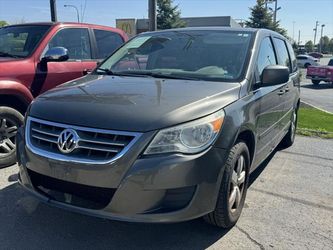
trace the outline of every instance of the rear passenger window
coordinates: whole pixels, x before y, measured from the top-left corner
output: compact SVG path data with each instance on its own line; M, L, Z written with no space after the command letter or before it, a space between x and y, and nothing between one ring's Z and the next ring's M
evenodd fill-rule
M55 47L63 47L68 49L69 60L80 60L91 59L91 50L89 36L88 29L84 28L66 28L61 30L52 38L44 52L49 49Z
M292 72L296 72L297 70L297 61L295 56L294 51L290 43L287 42L287 45L288 49L291 62L291 64Z
M262 40L259 50L258 58L257 62L257 66L259 74L261 75L264 68L270 65L275 65L277 64L275 55L272 43L270 38L268 37L267 37Z
M275 46L278 59L278 64L284 66L288 67L290 70L290 72L292 72L291 63L290 65L290 60L286 45L284 41L278 38L274 38Z
M109 56L118 48L124 43L123 38L118 34L114 32L94 29L94 32L96 40L98 53L98 59L103 59Z

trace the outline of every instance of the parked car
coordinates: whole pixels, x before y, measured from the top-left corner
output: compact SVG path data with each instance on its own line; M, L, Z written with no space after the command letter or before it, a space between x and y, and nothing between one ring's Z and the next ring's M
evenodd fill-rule
M308 55L313 57L319 59L323 57L323 54L318 52L312 52L308 54Z
M308 55L299 55L295 58L297 58L297 63L299 67L307 68L309 66L315 66L319 65L318 61L319 61L318 59Z
M56 206L91 215L119 220L142 222L174 222L188 220L203 216L206 221L217 226L228 228L236 223L243 208L249 180L249 174L257 168L280 143L286 147L294 143L298 109L300 101L299 84L300 77L292 47L286 38L270 30L223 28L185 28L141 34L124 45L90 74L49 91L37 98L28 109L24 128L20 129L17 138L18 145L19 179L21 185L41 200Z
M28 106L33 99L40 94L60 84L82 76L95 68L96 62L104 59L127 40L127 36L121 30L103 26L73 23L32 23L28 24L7 26L0 29L0 167L4 167L12 164L16 161L15 152L15 135L18 127L23 124L23 116Z
M333 83L333 57L329 62L327 66L309 66L307 69L307 73L306 78L311 79L311 80L314 85L318 85L321 81Z

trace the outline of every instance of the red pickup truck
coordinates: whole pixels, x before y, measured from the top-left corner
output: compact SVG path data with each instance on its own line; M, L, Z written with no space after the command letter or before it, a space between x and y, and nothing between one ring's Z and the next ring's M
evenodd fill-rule
M16 158L15 155L15 137L17 129L23 122L25 112L28 106L33 99L40 94L60 84L76 78L81 77L96 67L97 62L104 59L125 42L128 38L124 32L118 29L104 26L76 23L30 23L32 24L13 25L0 28L0 168L14 163Z
M307 73L306 78L311 80L314 85L318 85L321 81L333 83L333 57L329 62L327 66L309 66L307 69Z

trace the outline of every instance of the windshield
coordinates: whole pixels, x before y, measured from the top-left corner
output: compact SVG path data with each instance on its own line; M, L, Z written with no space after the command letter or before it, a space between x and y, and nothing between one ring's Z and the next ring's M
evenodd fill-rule
M96 71L99 74L111 74L141 75L158 76L171 78L218 81L232 81L239 80L243 73L249 49L252 33L245 31L238 32L232 31L217 31L211 30L201 31L195 30L189 31L182 30L178 31L171 31L143 34L131 40L117 51L101 65Z
M39 42L45 34L50 27L49 25L40 25L38 26L13 26L5 27L0 29L0 57L14 57L23 58L28 56L32 53Z

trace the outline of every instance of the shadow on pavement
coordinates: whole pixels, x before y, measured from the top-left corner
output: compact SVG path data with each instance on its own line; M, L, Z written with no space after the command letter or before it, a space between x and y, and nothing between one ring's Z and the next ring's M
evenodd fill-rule
M149 224L120 222L86 216L51 207L38 201L24 191L17 182L15 182L0 191L0 245L2 249L79 249L104 249L108 248L119 249L204 249L210 246L222 238L229 231L214 227L206 223L201 219L197 219L192 221L172 224ZM251 186L264 170L277 151L275 150L250 176L249 186ZM17 176L13 175L9 177L9 181L16 181Z
M251 186L256 180L265 169L266 167L274 156L279 150L282 150L282 148L280 149L278 145L278 148L273 151L266 160L257 167L251 174L249 178L249 187L251 187Z
M325 83L323 82L318 85L310 84L302 84L301 86L302 88L315 89L328 89L333 88L333 84L329 83Z
M188 222L173 224L141 224L112 221L91 217L69 212L48 206L39 202L34 198L29 195L20 187L17 182L1 190L0 191L0 243L2 249L81 249L104 249L108 248L119 249L181 249L185 248L194 249L203 249L209 247L225 235L229 231L216 228L207 224L201 219Z

